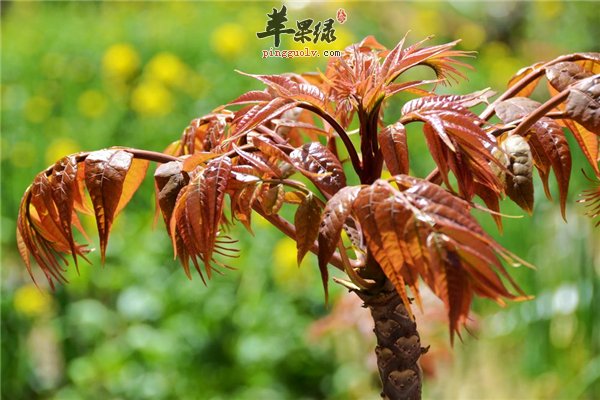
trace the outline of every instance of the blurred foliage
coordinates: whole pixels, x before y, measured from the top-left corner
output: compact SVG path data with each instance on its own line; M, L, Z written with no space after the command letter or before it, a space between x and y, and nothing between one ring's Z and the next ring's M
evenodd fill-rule
M2 42L1 120L2 213L2 399L321 399L359 399L378 398L368 318L340 322L348 312L334 309L332 328L320 335L308 335L313 322L327 315L313 256L297 268L293 243L255 217L255 237L235 228L242 255L234 264L240 271L228 271L204 288L199 279L188 281L172 259L169 241L160 221L153 230L151 178L115 224L105 267L92 255L92 266L83 265L79 275L70 268L70 284L51 294L41 280L41 290L32 285L15 249L15 220L21 194L37 172L65 154L117 145L160 150L177 138L190 120L260 84L235 72L274 73L323 69L326 59L262 59L260 54L273 43L255 37L266 25L266 13L281 3L139 2L1 2ZM584 160L576 150L567 225L560 218L557 204L545 200L538 179L535 216L506 220L500 243L539 267L537 271L521 269L510 271L535 300L511 304L505 310L487 302L478 302L474 326L478 340L468 335L451 351L438 305L418 315L424 342L433 344L424 396L432 398L600 398L600 237L574 200L587 183L579 174ZM436 43L462 38L461 48L478 51L469 80L446 90L461 93L489 86L500 91L512 74L525 65L575 51L598 51L600 18L594 2L544 2L344 3L349 20L335 26L338 39L328 47L336 50L369 34L391 47L410 29L410 43L434 33ZM332 18L342 3L288 3L288 20ZM425 176L433 165L418 131L410 135L411 161L416 176ZM401 99L391 103L385 119L395 119ZM482 224L498 237L490 217L482 216ZM520 215L516 207L506 203L502 212ZM291 40L283 39L281 48L299 48ZM333 287L333 299L344 298L341 288Z

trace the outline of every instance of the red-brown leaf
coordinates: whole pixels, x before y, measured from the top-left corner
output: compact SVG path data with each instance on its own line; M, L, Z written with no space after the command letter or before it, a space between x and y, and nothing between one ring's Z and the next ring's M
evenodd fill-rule
M356 186L349 186L341 189L327 202L324 210L319 228L319 233L318 237L319 249L318 259L320 269L326 271L326 266L334 253L340 238L341 232L345 222L352 211L352 207L360 188Z
M100 248L102 261L104 261L107 242L111 226L121 203L121 197L124 192L124 185L127 174L132 165L133 155L123 150L101 150L92 153L85 159L85 179L87 188L93 203L100 241ZM129 187L126 194L130 196L137 187L134 187L132 191Z
M161 164L156 170L154 176L157 195L157 203L162 213L169 235L171 235L170 224L171 219L178 195L182 188L189 183L189 175L182 169L182 162L174 161L169 163Z
M203 255L207 274L210 280L211 274L210 263L214 249L219 227L223 214L224 197L232 167L231 161L226 155L210 161L203 172L200 187L200 204L202 208L203 234L202 240L205 242Z
M499 102L495 107L495 111L498 117L506 124L507 124L520 119L526 116L537 109L541 104L538 102L525 97L515 97Z
M580 80L588 77L593 74L589 71L585 70L582 66L574 62L560 62L547 67L545 71L548 82L559 92L565 89L572 84Z
M314 142L306 144L290 153L290 158L293 164L323 192L332 195L346 185L346 178L341 164L337 157L326 147L318 142Z
M469 277L464 268L458 254L445 243L443 235L432 235L429 245L431 264L431 268L435 277L435 283L433 289L434 293L443 301L446 307L450 324L450 330L451 344L453 342L455 332L460 336L460 327L466 324L473 295L473 291Z
M378 134L378 140L385 164L392 175L407 174L409 170L409 161L407 144L406 139L406 131L403 125L399 122L388 126Z
M530 135L528 141L532 149L532 154L537 153L549 161L555 174L558 184L561 211L563 218L566 218L565 210L571 171L571 155L568 143L560 126L556 122L549 118L544 117L532 126ZM542 176L542 171L540 168L540 173Z
M256 106L249 109L236 123L233 135L236 137L245 132L247 132L253 129L257 126L267 121L280 115L286 111L291 109L297 106L298 102L287 98L277 97L270 101L264 105Z
M299 265L306 254L310 249L317 238L319 231L319 224L321 217L321 208L318 202L312 194L308 194L299 206L295 215L294 222L296 229L297 259L298 265Z
M596 75L580 81L573 85L567 98L565 112L567 116L581 125L586 129L600 136L600 75Z
M402 300L412 318L412 313L405 286L405 282L399 268L394 266L394 262L384 246L383 234L374 210L387 198L393 195L393 189L390 184L382 180L377 180L374 184L361 190L358 195L354 203L354 213L358 219L364 232L369 250L395 288Z

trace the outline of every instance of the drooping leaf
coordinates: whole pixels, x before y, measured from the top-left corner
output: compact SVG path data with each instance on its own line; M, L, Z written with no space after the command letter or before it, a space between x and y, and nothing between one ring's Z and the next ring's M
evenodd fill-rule
M566 218L565 210L569 184L571 171L571 154L568 143L560 126L556 122L551 119L544 117L530 128L531 134L527 140L532 150L532 154L539 154L533 158L535 162L537 157L540 163L549 161L555 174L558 184L561 211L563 218ZM538 168L543 179L542 169ZM545 178L545 187L547 187L547 178Z
M569 92L569 95L566 101L566 105L565 112L567 116L575 121L586 129L600 136L600 75L596 75L582 80L573 85Z
M400 270L400 266L394 263L399 261L401 266L402 260L392 259L392 255L387 252L384 246L383 233L379 225L375 210L387 198L393 195L393 189L390 184L382 180L377 180L374 184L361 190L355 200L353 210L359 221L364 232L369 250L395 288L412 318L412 313L408 296L406 291L404 279Z
M399 122L388 126L378 134L378 140L385 164L392 175L407 174L409 170L409 161L407 144L406 139L406 131L403 125Z
M457 333L460 337L460 327L466 324L473 296L473 289L468 275L459 256L446 242L446 236L442 234L431 234L428 239L428 245L431 262L431 267L435 280L434 293L444 302L448 314L451 343L453 343L454 334Z
M475 180L488 187L498 193L502 193L502 186L490 165L497 162L491 152L496 145L494 138L488 136L479 124L484 124L477 116L460 103L468 103L480 95L471 96L467 95L456 102L449 101L446 96L412 100L403 107L402 122L421 121L425 123L423 130L429 150L440 172L442 179L447 186L451 187L448 173L449 169L455 174L461 195L470 200L474 194L474 184Z
M71 226L73 221L74 209L75 191L78 190L76 181L77 177L77 162L74 156L67 156L58 161L53 167L51 177L48 179L50 186L52 200L56 206L57 215L60 229L64 238L68 241L70 250L76 267L78 263L76 255L77 255L76 245L73 236Z
M211 278L211 269L210 264L215 246L219 227L223 214L224 197L230 175L232 168L230 157L222 156L208 163L206 168L203 172L200 187L200 205L202 209L203 232L204 250L203 256L208 277Z
M582 66L574 62L560 62L547 67L545 68L546 77L553 88L560 92L572 84L580 80L588 77L593 74L589 71L585 70Z
M102 150L91 153L85 160L85 177L86 185L93 204L100 241L100 248L102 261L104 261L109 232L120 205L122 196L124 192L124 185L127 174L132 165L133 155L123 150L107 150ZM127 195L132 194L138 187L127 188Z
M294 218L294 222L296 229L297 258L298 266L306 254L314 244L319 232L319 224L321 217L321 208L315 197L311 194L308 194L298 208Z
M496 212L492 216L497 226L500 233L504 232L503 231L502 220L499 214L500 211L499 198L497 194L486 186L476 182L475 187L475 194L481 198L485 204L491 211Z
M170 226L170 222L178 195L182 188L189 183L189 174L183 170L182 162L174 161L169 163L161 164L156 170L154 176L157 195L157 203L162 213L169 235L171 235Z
M414 267L410 252L404 239L405 233L405 224L410 219L412 212L404 197L396 193L396 196L388 197L379 203L374 210L376 223L381 235L381 240L383 249L394 271L388 271L384 270L386 276L392 280L394 275L399 274L404 282L409 286L414 297L418 305L422 308L421 300L418 288L418 270Z
M343 169L339 160L329 149L318 142L312 142L306 144L290 153L290 158L293 164L323 192L332 195L346 185L346 178Z
M352 206L361 187L353 186L348 186L339 190L327 203L324 209L319 229L318 239L319 247L318 261L321 271L325 270L328 263L335 251L345 222L352 211Z

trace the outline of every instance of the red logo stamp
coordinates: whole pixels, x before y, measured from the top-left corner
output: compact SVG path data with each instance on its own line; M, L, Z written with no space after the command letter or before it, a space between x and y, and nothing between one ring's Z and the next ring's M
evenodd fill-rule
M340 24L344 24L347 18L347 14L345 10L342 8L341 8L337 10L337 16L336 14L337 20Z

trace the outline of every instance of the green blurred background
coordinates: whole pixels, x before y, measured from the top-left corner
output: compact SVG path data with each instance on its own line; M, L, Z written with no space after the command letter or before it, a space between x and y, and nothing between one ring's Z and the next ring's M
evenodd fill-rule
M1 142L2 190L2 399L374 399L379 397L368 314L336 285L332 285L333 306L326 309L314 256L308 256L299 269L295 264L295 245L259 218L254 219L255 236L234 228L243 255L232 264L239 269L214 278L206 288L198 278L189 282L174 260L161 220L153 229L153 191L149 178L113 228L106 265L101 265L97 254L91 254L92 266L84 265L79 276L70 268L68 285L51 292L41 280L41 292L32 285L16 250L14 234L19 198L36 173L65 154L117 145L160 151L179 136L190 120L250 89L262 88L258 83L233 71L272 73L325 69L326 59L260 59L260 51L273 45L271 40L255 38L266 27L266 13L282 3L138 2L1 2L2 42L2 133ZM425 398L505 398L600 399L600 236L575 200L588 183L579 172L585 165L580 151L576 149L566 225L561 219L557 204L546 200L537 177L535 216L505 220L505 233L500 237L489 216L482 215L481 222L506 247L537 266L538 270L514 269L510 272L535 299L501 308L489 302L476 301L473 328L476 339L467 333L451 350L441 304L428 298L425 314L416 313L424 342L433 346L423 365L426 369ZM490 86L501 91L512 74L524 66L574 51L598 51L600 16L596 2L317 3L289 3L289 25L300 19L326 20L344 6L349 20L335 26L338 39L327 48L338 49L371 34L390 48L410 29L409 43L435 33L434 44L462 38L461 49L478 51L469 80L451 88L458 94ZM417 131L410 135L411 163L416 176L425 176L433 164ZM385 117L393 121L401 102L392 102ZM521 214L512 204L503 203L504 213ZM281 48L294 48L293 42L284 38ZM85 220L90 232L96 231L91 221Z

